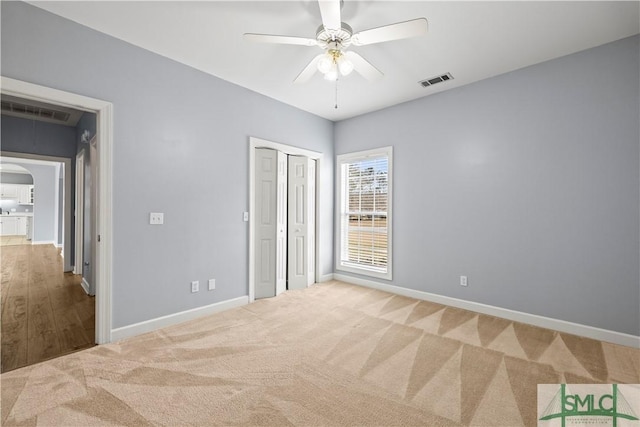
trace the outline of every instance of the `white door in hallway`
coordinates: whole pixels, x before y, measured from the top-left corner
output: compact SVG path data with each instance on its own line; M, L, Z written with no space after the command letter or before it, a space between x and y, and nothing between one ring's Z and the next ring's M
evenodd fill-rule
M290 155L288 161L289 165L288 182L289 192L288 209L288 289L300 289L308 287L315 282L315 194L315 160L302 156L296 156Z
M100 201L98 192L99 182L98 166L100 161L98 147L97 148L98 141L96 136L94 135L89 144L89 156L90 162L89 166L90 174L90 227L91 244L90 253L90 272L89 295L96 295L96 278L99 277L100 269L104 267L98 263L98 255L100 240L101 239L98 228L98 213L100 210Z
M75 196L74 222L75 226L75 243L74 250L75 256L73 273L79 275L83 275L84 257L84 190L85 182L84 178L85 162L85 154L84 150L76 155Z

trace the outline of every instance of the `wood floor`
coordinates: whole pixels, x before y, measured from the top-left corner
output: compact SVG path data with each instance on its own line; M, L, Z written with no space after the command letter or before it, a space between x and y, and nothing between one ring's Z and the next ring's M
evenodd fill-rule
M4 245L0 247L1 271L1 373L39 362L94 345L95 327L95 297L89 297L81 287L81 276L63 272L62 259L57 248L52 245Z
M26 245L32 243L23 235L10 235L6 236L0 236L0 246Z

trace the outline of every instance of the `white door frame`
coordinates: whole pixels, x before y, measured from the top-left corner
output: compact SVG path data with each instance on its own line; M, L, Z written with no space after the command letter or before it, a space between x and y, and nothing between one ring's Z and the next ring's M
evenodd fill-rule
M84 150L76 155L75 176L75 207L74 211L75 225L75 241L74 252L75 256L74 263L74 274L79 275L83 275L84 253L84 187L85 183L84 181L85 155Z
M277 150L289 155L296 155L305 156L310 158L316 160L316 194L315 213L316 217L315 226L315 282L320 283L319 260L319 217L320 205L319 201L320 189L320 179L319 179L323 154L321 153L287 145L274 142L254 137L249 137L249 246L249 303L255 301L255 265L255 249L254 245L255 229L255 170L254 172L256 148L269 148Z
M103 344L111 341L112 309L112 199L111 195L112 183L113 111L113 104L105 101L38 85L1 76L0 81L0 93L25 99L33 100L95 113L97 117L97 125L96 134L99 142L98 146L99 154L99 182L98 195L100 208L98 214L98 232L101 241L96 245L98 262L94 267L96 271L96 343Z

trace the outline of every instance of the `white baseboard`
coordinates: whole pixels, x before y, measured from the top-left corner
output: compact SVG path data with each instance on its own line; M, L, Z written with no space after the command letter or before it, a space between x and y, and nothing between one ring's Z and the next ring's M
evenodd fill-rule
M33 241L32 239L32 245L43 245L50 244L56 246L56 243L53 241Z
M537 315L450 297L396 286L370 280L335 273L332 277L336 280L413 298L437 303L515 321L562 332L612 343L635 348L640 348L640 337L633 335L603 329L595 327Z
M127 338L177 324L204 316L216 313L248 304L248 296L243 296L233 299L227 300L204 306L164 316L111 330L111 342L115 342Z
M334 280L334 274L332 273L328 274L327 274L320 276L319 284L320 283L322 283Z
M89 284L83 276L81 283L82 288L83 288L87 295L91 295L90 292L90 286Z

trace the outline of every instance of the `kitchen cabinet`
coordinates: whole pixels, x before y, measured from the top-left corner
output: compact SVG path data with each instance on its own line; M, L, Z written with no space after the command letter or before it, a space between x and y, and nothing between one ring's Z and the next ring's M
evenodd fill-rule
M17 199L19 204L24 205L33 205L34 185L18 184L0 184L0 198L5 199Z
M21 205L33 205L33 185L18 185L19 189L18 190L18 203Z
M0 235L5 236L13 235L17 235L26 236L28 229L28 222L32 220L32 217L19 215L12 216L6 215L0 215Z
M33 240L33 217L29 216L25 218L26 234L26 239L30 241Z
M0 184L0 198L7 199L17 199L18 197L19 185L15 184Z
M15 217L16 221L16 234L18 235L25 236L27 233L27 219L29 218L20 216L19 217Z
M17 199L19 204L26 205L33 205L33 190L34 186L25 184L0 184L0 198L5 199Z
M18 235L18 230L17 225L18 227L17 217L4 216L0 216L0 235L4 236L11 235Z

